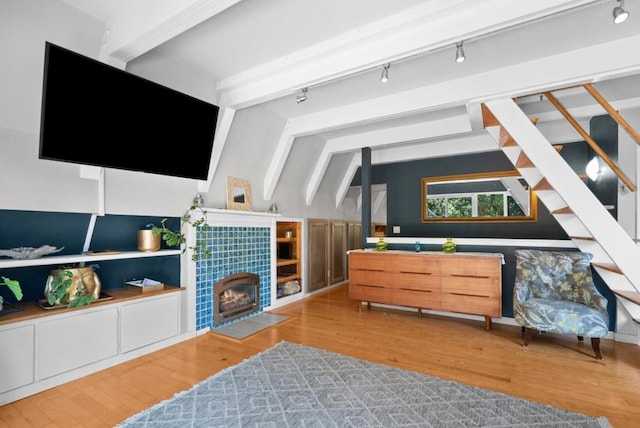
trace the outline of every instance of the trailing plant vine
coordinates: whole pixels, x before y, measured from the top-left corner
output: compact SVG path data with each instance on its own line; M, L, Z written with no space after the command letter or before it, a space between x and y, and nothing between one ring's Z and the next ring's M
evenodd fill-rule
M210 227L207 222L207 211L203 208L195 205L191 205L181 218L180 230L172 230L166 226L167 218L161 220L159 227L152 224L146 226L151 227L153 235L160 235L162 239L168 246L172 247L184 244L186 241L186 235L182 232L182 228L186 223L196 229L201 227L204 232L208 231ZM211 257L211 252L206 247L206 239L197 239L195 244L187 248L192 251L192 259L194 262L199 260L201 256L205 258ZM195 211L199 211L199 216L194 216ZM185 246L182 250L183 254L187 249Z

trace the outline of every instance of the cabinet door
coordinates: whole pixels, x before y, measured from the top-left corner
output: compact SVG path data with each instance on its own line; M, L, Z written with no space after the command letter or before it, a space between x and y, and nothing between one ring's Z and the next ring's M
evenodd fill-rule
M0 331L0 366L2 369L2 374L0 377L0 393L8 391L34 382L34 337L35 329L34 325L21 326L23 327L10 328Z
M331 235L330 242L330 278L329 280L331 285L344 281L346 278L346 262L347 233L346 222L342 221L330 221L330 231Z
M309 238L309 249L308 253L309 267L309 291L314 291L328 286L329 256L328 257L329 241L329 224L327 220L310 220L308 224Z
M38 357L38 378L43 379L105 359L118 354L118 321L117 308L113 307L106 309L88 312L82 310L77 314L44 321L38 325Z
M134 302L122 306L122 314L121 329L122 333L121 348L121 352L124 353L174 336L179 333L179 293L173 293L168 295L148 300Z

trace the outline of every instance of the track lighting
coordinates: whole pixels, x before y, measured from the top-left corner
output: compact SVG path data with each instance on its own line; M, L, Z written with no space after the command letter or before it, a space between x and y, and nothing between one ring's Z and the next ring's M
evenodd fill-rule
M389 81L388 71L390 67L390 63L389 63L384 66L380 79L380 82L385 83Z
M462 47L463 43L463 41L461 41L456 43L456 54L455 61L456 63L460 63L464 62L466 58Z
M301 94L299 94L296 98L296 103L300 104L301 103L307 100L307 95L306 97L307 89L306 87L301 89Z
M624 22L628 17L629 16L629 12L624 9L624 0L618 0L619 5L613 8L613 21L616 25L617 24Z

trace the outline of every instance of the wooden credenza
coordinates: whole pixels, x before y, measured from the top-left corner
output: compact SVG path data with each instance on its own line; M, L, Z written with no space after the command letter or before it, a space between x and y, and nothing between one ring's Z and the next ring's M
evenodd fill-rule
M421 309L427 309L484 316L486 330L491 329L491 317L502 317L502 271L503 255L498 253L457 253L394 251L352 250L348 252L349 262L349 297L358 301L360 311L363 302L413 307L418 309L418 316L422 315Z

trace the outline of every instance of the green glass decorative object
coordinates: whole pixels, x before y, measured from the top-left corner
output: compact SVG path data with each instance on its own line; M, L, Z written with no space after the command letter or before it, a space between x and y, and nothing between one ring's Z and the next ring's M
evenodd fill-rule
M443 244L442 247L442 251L445 253L455 253L456 249L456 244L453 240L452 238L446 238L446 240Z
M415 246L415 250L416 252L420 252L421 250L421 246L419 242L420 241L416 241Z
M376 244L375 249L377 251L386 251L388 247L388 245L382 236Z

